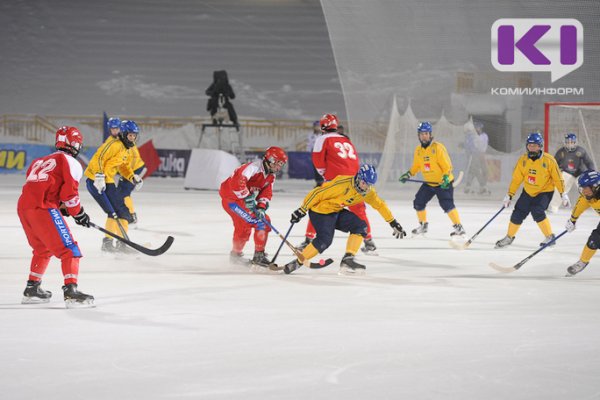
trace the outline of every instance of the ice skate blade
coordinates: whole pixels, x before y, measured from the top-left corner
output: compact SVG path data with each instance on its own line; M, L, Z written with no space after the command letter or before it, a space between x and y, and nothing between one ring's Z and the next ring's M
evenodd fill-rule
M365 269L353 269L345 267L340 267L339 272L338 270L338 275L351 276L364 276L367 274L366 273Z
M79 301L72 299L66 299L65 301L65 305L67 309L86 308L95 308L96 306L93 299L91 299L83 301Z
M376 251L367 250L363 248L361 248L361 252L362 251L364 255L371 256L379 256L379 253Z
M24 296L22 299L21 305L22 304L41 304L48 303L50 302L50 298L46 299L35 297L30 297Z
M251 272L263 274L279 274L283 271L283 267L280 267L275 264L270 264L268 267L252 263L251 263L249 268Z

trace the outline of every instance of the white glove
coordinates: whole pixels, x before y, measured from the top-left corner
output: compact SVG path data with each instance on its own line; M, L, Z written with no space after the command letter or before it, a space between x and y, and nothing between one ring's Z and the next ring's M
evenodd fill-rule
M106 188L105 175L102 173L96 173L95 175L94 184L93 184L99 193L103 193Z
M508 208L511 204L511 202L512 196L506 194L503 200L503 204L505 208Z
M568 208L572 207L571 206L571 203L567 193L563 193L561 197L562 201L562 203L563 207Z
M576 228L575 222L574 222L570 219L569 219L566 224L565 227L566 229L569 233L574 231Z
M133 178L133 182L135 186L135 190L138 191L142 188L143 184L143 180L142 179L139 175L135 174L134 174Z

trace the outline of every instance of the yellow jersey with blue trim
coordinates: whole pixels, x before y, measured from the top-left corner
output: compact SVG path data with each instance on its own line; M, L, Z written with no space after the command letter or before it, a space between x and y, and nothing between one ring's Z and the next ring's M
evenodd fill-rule
M130 155L130 166L133 171L134 171L144 166L145 164L141 156L138 148L136 144L133 147L129 149Z
M441 143L433 141L430 145L424 148L420 145L416 147L413 158L413 162L409 172L412 177L419 172L421 172L425 181L431 186L439 186L442 182L443 176L448 175L450 181L454 180L452 163L445 146Z
M522 182L523 188L526 193L533 197L537 196L539 193L548 192L552 192L556 188L561 195L564 191L564 182L557 163L554 157L547 153L543 152L541 157L535 160L528 157L527 153L523 154L519 159L514 167L512 179L508 192L509 196L514 196Z
M302 204L301 209L306 212L309 210L322 214L330 214L339 212L346 207L352 206L360 203L365 202L379 212L386 222L391 222L394 218L385 201L380 198L372 186L369 189L364 195L357 191L354 182L355 176L350 176L340 175L319 187L315 188L308 193Z
M600 199L593 198L590 200L586 199L584 195L580 195L577 201L572 210L571 216L570 218L572 222L575 222L584 211L591 207L600 216Z
M102 172L105 176L106 183L115 183L115 175L118 173L126 179L132 181L134 173L129 164L131 154L119 138L113 139L109 138L100 146L90 161L84 173L87 178L95 179L95 174Z

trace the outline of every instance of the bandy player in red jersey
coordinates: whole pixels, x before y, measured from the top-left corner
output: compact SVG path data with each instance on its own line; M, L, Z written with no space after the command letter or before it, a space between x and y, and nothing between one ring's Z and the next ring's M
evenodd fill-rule
M89 227L90 220L80 203L78 187L83 172L81 164L75 159L82 147L83 137L77 128L65 126L56 131L55 147L58 151L33 161L26 173L26 182L18 201L17 212L29 243L33 250L29 276L22 303L46 303L50 301L52 293L41 288L41 282L52 255L60 259L64 281L63 292L67 308L79 306L93 306L94 297L78 291L77 287L79 267L79 259L82 254L63 216L72 216L77 224Z
M357 151L348 136L337 131L339 123L337 116L330 114L326 114L321 117L320 121L321 131L324 133L316 139L312 153L312 161L318 173L322 175L325 181L330 181L340 175L356 175L360 167L359 158ZM366 207L364 201L359 204L349 207L349 209L367 224L367 235L364 240L363 252L374 254L376 247L372 238L370 224L366 214ZM307 227L305 241L297 247L302 250L309 245L316 235L315 229L309 220Z
M272 197L272 189L275 176L287 162L288 158L284 150L278 147L271 147L266 150L263 158L243 165L237 168L229 178L222 182L219 192L224 210L231 216L234 225L233 248L230 254L230 260L234 263L243 262L242 251L254 228L254 235L255 251L252 260L253 264L260 267L269 267L269 261L265 255L265 248L270 228L263 223L251 224L235 213L228 204L234 203L247 211L252 213L260 220L265 219L270 220L266 212Z

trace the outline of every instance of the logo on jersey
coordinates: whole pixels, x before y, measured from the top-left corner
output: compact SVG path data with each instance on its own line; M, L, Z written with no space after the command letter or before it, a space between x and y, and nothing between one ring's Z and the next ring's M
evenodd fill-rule
M428 163L424 163L424 170L426 171L430 171L431 169L431 164L427 162Z
M534 176L529 175L527 179L528 183L534 185L535 185L536 181L536 177Z

